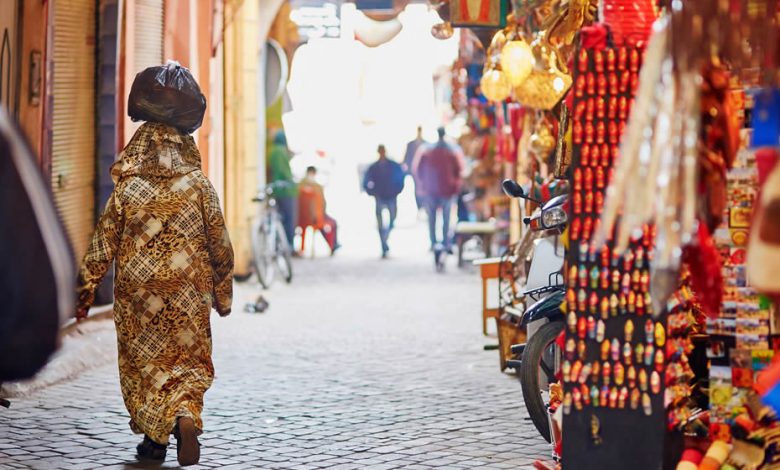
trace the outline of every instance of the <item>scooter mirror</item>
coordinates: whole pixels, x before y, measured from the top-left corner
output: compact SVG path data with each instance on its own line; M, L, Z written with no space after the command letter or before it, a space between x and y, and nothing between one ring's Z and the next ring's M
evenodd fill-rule
M523 189L515 180L511 179L505 179L502 183L502 187L505 194L511 197L518 198L524 198L526 197L525 193Z

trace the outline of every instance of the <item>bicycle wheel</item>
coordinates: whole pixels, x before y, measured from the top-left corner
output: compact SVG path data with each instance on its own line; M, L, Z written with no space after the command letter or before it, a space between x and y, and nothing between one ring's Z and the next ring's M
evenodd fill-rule
M291 257L291 249L281 225L277 225L276 246L275 254L276 262L276 266L286 283L291 283L293 275Z
M269 235L266 230L266 225L261 224L257 224L252 231L252 251L254 268L259 282L265 289L269 288L273 281L273 274L274 268L271 260L272 255L269 249Z

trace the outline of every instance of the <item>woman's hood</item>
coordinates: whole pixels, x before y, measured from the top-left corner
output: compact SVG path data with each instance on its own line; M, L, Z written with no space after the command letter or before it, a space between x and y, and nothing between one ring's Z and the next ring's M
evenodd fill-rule
M111 168L111 176L115 183L121 179L130 176L175 177L200 169L201 157L194 140L191 135L183 134L172 127L158 123L147 122L141 125Z

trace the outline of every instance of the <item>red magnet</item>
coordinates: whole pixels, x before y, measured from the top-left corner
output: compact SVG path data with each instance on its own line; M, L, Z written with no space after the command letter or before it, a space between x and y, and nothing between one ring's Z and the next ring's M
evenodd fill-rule
M596 135L595 139L597 144L604 144L606 140L606 126L604 122L603 121L599 121L596 126Z
M585 117L587 121L593 121L595 112L595 98L591 97L587 99L587 105Z
M594 50L593 53L594 62L595 66L595 70L600 73L604 71L604 58L602 52L598 50Z
M586 102L584 101L580 101L576 104L573 117L574 122L575 121L581 121L585 117L586 107Z
M595 201L596 213L600 215L602 211L604 204L604 197L602 192L597 192L596 194Z
M598 166L596 172L596 188L599 189L604 189L606 185L606 180L605 176L604 167L600 166Z
M619 133L621 136L624 135L625 127L625 121L621 121L618 125L618 129Z
M582 189L582 172L581 168L576 168L574 172L573 181L573 189L576 191L581 191Z
M606 115L606 100L604 99L600 99L596 101L596 117L600 119L603 119Z
M615 145L617 146L612 147L611 152L612 160L613 164L617 164L620 158L620 155L619 146ZM610 180L612 175L613 168L610 168ZM618 136L621 136L620 130L618 128Z
M579 388L575 388L572 392L573 403L576 410L582 410L583 407L581 390Z
M607 89L608 81L604 74L599 74L597 77L597 91L598 95L602 97L607 94Z
M641 277L640 271L638 269L634 269L632 272L632 289L635 290L639 290L640 287Z
M603 382L605 385L609 385L610 383L611 378L612 370L611 364L608 362L604 362L602 368L602 378Z
M619 138L618 131L618 125L614 121L610 121L608 127L608 140L610 144L615 145L617 144Z
M632 48L630 52L630 61L629 70L634 73L639 72L639 65L640 57L639 52L636 48Z
M633 266L634 255L632 251L628 251L624 254L624 258L623 269L625 271L630 271Z
M600 272L600 287L602 290L606 290L609 288L610 282L610 274L608 269L606 268L602 268Z
M607 143L603 143L601 147L600 156L600 163L599 161L600 166L606 167L609 166L610 147Z
M639 81L639 77L638 73L631 73L630 78L631 93L633 94L637 92L636 91L638 87Z
M618 52L617 65L618 70L623 71L627 69L628 61L628 48L620 48Z
M589 72L586 77L587 79L586 83L587 85L587 94L591 96L595 94L596 88L596 80L595 75L591 72Z
M582 234L582 238L588 240L590 240L592 232L592 228L593 220L589 217L584 220Z
M618 115L619 105L618 98L615 96L610 96L607 109L607 115L608 119L612 120L616 119Z
M582 145L580 152L580 166L588 166L590 157L591 150L591 146L587 145ZM577 167L577 171L581 171L581 169ZM581 180L581 173L580 178Z
M609 48L611 49L607 49L606 54L606 67L607 71L614 71L616 67L616 57L614 49Z
M591 403L591 396L590 396L588 387L584 384L580 384L580 390L583 398L583 402L585 406L589 406Z
M610 73L609 76L608 80L609 86L609 91L611 95L617 95L618 93L618 79L616 73Z
M580 192L575 192L573 196L573 213L576 215L581 214L582 210L582 196Z
M593 205L594 199L593 192L589 191L585 194L585 198L584 211L585 213L589 214L593 212Z
M590 156L590 162L591 166L597 165L600 158L600 147L597 145L593 145L592 147L591 145ZM583 166L585 165L583 162Z
M580 317L578 320L577 329L579 338L584 339L587 335L587 322L585 318L586 317Z
M630 399L630 405L631 409L635 410L638 409L640 402L641 397L641 393L638 389L634 388L631 392Z
M652 365L655 353L655 349L652 343L649 343L645 348L644 353L643 362L646 366L650 366Z
M587 351L586 344L587 343L583 340L579 340L577 344L577 353L580 360L585 360Z
M649 291L650 277L649 272L646 270L642 272L640 280L640 288L643 293L648 293Z
M585 190L588 191L593 191L594 175L593 171L591 167L587 167L584 172L584 177L583 181ZM594 149L598 148L594 146Z
M591 375L591 381L596 382L599 380L601 370L601 366L599 361L594 361L593 364Z
M577 79L575 83L575 96L578 98L582 98L584 95L586 87L586 80L585 75L580 75Z
M595 292L591 292L591 294L589 298L589 309L591 314L594 315L598 312L599 300L598 296Z
M628 101L626 97L622 95L619 99L619 109L618 116L620 120L626 120L628 116Z
M635 292L631 291L629 292L628 293L628 309L629 313L636 313L636 296ZM630 276L627 273L626 276Z
M610 257L611 253L610 249L608 246L604 246L601 251L600 253L601 261L601 266L604 268L608 268L609 266Z
M570 229L570 233L569 235L571 239L571 240L576 241L579 239L580 235L581 225L581 221L579 218L575 218L572 222Z
M635 258L634 263L635 268L641 268L644 266L645 256L645 251L642 247L638 247L636 250L636 254Z
M584 48L580 50L578 57L578 70L581 72L586 72L588 69L588 53L587 49Z
M594 138L595 130L593 125L591 121L587 121L585 125L584 137L584 141L589 144L591 144L594 142Z
M641 316L645 314L646 313L645 308L646 306L644 301L644 297L641 293L637 295L636 296L636 306L637 314Z
M566 295L567 303L570 308L570 311L573 312L576 307L576 294L573 288L577 283L571 280L573 279L570 277L569 286L570 286L568 290ZM573 333L577 330L571 329L572 333ZM576 282L576 275L574 278ZM575 320L576 323L576 317Z
M620 76L619 91L622 93L627 93L629 89L630 81L631 74L628 72L623 72Z
M580 121L575 121L572 132L572 137L574 145L575 144L581 144L582 142L583 127Z
M660 372L663 371L665 360L664 356L663 349L660 348L656 350L654 362L655 362L655 369Z
M601 218L596 218L594 223L593 226L593 233L599 233L601 229ZM595 259L592 261L595 262Z

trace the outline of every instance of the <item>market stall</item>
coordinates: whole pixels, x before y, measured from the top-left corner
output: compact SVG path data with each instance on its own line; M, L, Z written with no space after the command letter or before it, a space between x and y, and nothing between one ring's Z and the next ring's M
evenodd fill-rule
M537 306L528 297L529 261L539 254L516 251L503 260L511 273L500 292L499 322L514 314L527 329L524 344L508 345L514 356L501 364L516 368L539 367L538 388L550 419L545 423L533 420L542 435L551 440L556 461L576 469L602 468L755 469L780 467L780 431L775 416L780 407L780 362L775 303L780 287L779 233L780 167L775 168L780 142L780 94L777 90L779 4L775 0L733 2L573 1L516 2L507 22L484 41L485 55L479 91L506 122L518 182L529 213L540 206L542 217L555 178L566 178L566 258L559 275L561 296L560 317L547 316L541 324L562 332L539 347L531 347L534 332L544 330L522 322ZM533 419L536 396L523 384L524 398ZM527 229L514 248L528 247ZM538 358L529 357L529 350L541 351Z

